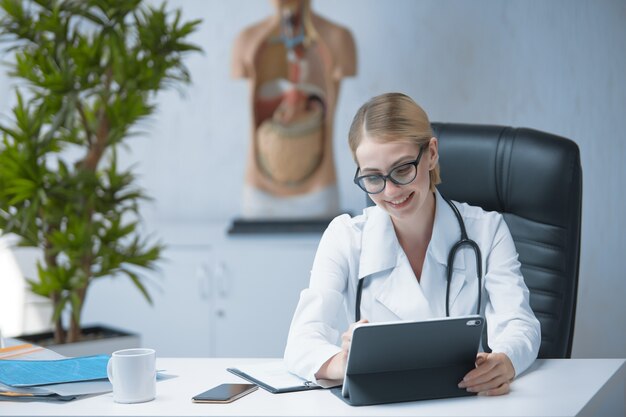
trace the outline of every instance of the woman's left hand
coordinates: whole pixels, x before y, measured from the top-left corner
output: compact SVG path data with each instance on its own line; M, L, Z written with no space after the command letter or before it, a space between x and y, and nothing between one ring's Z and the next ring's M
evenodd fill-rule
M512 362L506 354L502 353L489 353L481 352L477 354L476 364L476 368L469 372L467 374L459 384L459 388L466 388L468 392L476 392L480 395L486 395L491 396L507 394L510 390L510 385L515 375L515 371Z

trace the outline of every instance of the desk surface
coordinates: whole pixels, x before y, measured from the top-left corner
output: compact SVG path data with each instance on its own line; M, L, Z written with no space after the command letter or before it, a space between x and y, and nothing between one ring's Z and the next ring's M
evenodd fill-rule
M281 417L304 416L508 416L589 416L603 413L602 408L609 401L609 396L618 397L619 416L624 414L624 395L626 375L626 361L622 359L593 359L539 360L513 383L511 394L499 397L468 397L361 407L352 407L344 403L329 391L321 390L281 394L272 394L260 389L230 404L196 404L191 402L192 396L220 383L229 382L243 382L240 378L226 371L225 367L266 360L241 359L193 358L182 359L158 358L157 367L179 377L157 382L157 398L151 402L140 404L118 404L113 402L111 393L89 397L65 403L28 403L0 402L0 415L5 416L272 416Z

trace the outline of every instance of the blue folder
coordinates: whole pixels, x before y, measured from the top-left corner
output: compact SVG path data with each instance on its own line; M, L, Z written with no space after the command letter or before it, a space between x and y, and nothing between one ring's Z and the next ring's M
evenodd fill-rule
M69 382L89 381L107 378L107 364L109 359L109 355L98 355L55 360L0 360L0 382L6 385L17 387L28 387Z

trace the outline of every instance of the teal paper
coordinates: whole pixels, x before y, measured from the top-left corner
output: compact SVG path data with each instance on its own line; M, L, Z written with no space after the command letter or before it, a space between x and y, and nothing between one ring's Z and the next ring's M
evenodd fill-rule
M109 355L98 355L94 356L89 356L56 360L0 360L0 382L6 385L17 387L26 387L71 382L98 380L107 378L107 364L109 359Z

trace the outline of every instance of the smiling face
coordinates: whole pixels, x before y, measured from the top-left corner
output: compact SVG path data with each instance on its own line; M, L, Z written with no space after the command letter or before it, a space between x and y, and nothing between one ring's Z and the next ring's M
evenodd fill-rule
M396 184L388 178L384 190L376 194L370 194L370 198L381 208L387 212L393 219L400 220L412 218L429 209L429 199L434 197L430 191L431 182L429 172L436 164L438 159L437 146L437 140L433 138L423 146L425 147L417 168L417 175L413 181L404 185ZM388 175L395 167L415 161L420 151L420 145L410 141L398 139L394 140L376 138L366 132L355 151L355 155L359 168L358 176L374 174Z

